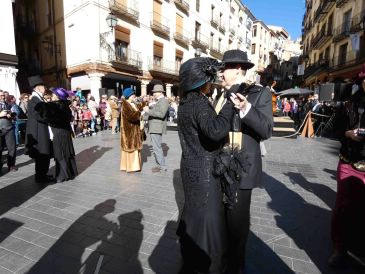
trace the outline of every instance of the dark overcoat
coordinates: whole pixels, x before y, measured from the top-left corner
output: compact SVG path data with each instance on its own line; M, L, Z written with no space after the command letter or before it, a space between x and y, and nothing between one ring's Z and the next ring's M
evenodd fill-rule
M29 155L32 158L36 158L39 156L51 156L52 153L51 144L48 125L46 119L39 114L35 109L36 104L44 102L36 96L32 96L31 100L28 103L28 117L26 129L25 149L25 153Z
M273 120L271 100L272 100L271 91L267 88L261 87L263 86L253 85L248 87L244 82L244 84L232 86L229 92L238 92L246 96L247 100L252 104L251 108L245 116L241 119L242 125L242 144L244 156L248 163L247 177L242 177L240 181L240 189L250 189L262 186L262 162L260 146L260 142L271 137L273 128ZM219 97L216 97L215 102L219 101Z
M181 166L181 176L184 190L185 202L178 229L184 262L192 273L198 272L207 273L221 273L221 263L225 248L225 236L224 213L220 183L219 178L213 176L213 161L224 144L230 128L230 123L233 113L233 104L225 104L218 116L207 97L197 92L192 92L180 101L178 112L178 131L182 149Z

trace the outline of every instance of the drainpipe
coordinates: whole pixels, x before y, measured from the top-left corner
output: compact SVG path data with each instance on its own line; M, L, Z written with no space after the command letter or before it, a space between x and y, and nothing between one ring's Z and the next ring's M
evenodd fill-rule
M54 58L55 66L56 82L58 87L60 86L60 82L59 75L58 67L57 44L56 25L55 18L55 7L54 0L52 0L52 17L53 35L53 42Z

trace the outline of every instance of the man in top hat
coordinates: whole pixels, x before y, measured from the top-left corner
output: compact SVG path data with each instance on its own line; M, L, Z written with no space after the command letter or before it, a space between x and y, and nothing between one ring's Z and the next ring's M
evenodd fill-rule
M152 90L154 99L156 103L152 105L144 107L144 119L148 119L148 131L150 134L154 153L157 166L153 167L151 171L155 173L168 170L167 168L161 145L162 141L162 134L166 134L167 122L169 103L167 99L164 95L164 87L160 84L154 85Z
M8 151L7 161L8 171L17 171L17 167L15 166L16 158L16 143L13 123L14 113L11 112L11 106L5 100L6 96L4 91L0 90L0 173L1 175L3 165L2 158L2 153L3 149L2 140L4 140L6 144Z
M230 142L238 142L238 146L243 149L244 157L248 162L248 168L246 177L241 178L236 201L232 209L225 209L226 216L228 239L228 269L227 273L231 274L242 273L244 267L245 253L245 248L249 230L250 206L252 189L262 185L262 162L260 148L260 141L270 138L272 133L273 123L271 100L271 93L269 89L254 84L252 85L245 84L245 79L246 71L255 65L247 59L247 53L237 49L238 50L229 50L224 53L223 59L224 67L220 74L225 88L224 92L215 98L214 106L218 114L226 100L231 96L239 98L241 110L237 113L241 121L239 132L234 132L230 133Z
M52 155L51 142L50 137L51 131L46 121L35 109L36 105L41 102L45 102L44 95L46 92L45 86L40 76L33 76L28 78L30 86L33 87L32 97L28 103L28 118L26 128L26 138L25 142L26 154L35 160L35 180L39 183L45 183L50 181L53 179L47 176Z

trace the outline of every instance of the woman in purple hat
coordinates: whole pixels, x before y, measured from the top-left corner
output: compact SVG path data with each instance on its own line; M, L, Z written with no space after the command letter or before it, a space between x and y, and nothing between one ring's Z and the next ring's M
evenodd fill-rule
M55 177L57 182L63 182L74 178L78 173L75 158L75 153L72 140L72 134L71 123L72 115L70 107L70 103L67 99L69 96L68 92L62 88L53 88L52 102L46 103L38 104L36 109L48 122L51 128L51 132L50 136L53 141L53 147L54 157L56 164Z

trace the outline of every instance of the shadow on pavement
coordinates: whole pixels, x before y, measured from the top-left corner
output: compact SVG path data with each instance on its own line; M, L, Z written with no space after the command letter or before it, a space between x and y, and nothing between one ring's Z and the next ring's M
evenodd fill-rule
M336 180L337 180L337 170L333 170L325 168L322 170L330 174L331 175L331 179Z
M102 157L105 153L114 148L110 147L93 146L89 148L82 151L77 154L75 158L76 158L77 168L80 176L81 172L82 173L95 162Z
M49 184L39 184L35 183L33 175L6 186L0 189L0 215L4 214L9 210L14 207L18 207L31 198L47 186Z
M265 181L271 181L264 186L267 192L271 198L271 202L267 203L269 207L277 213L275 220L278 228L284 231L287 236L293 241L297 249L287 247L286 251L293 252L283 256L289 256L300 261L295 262L294 269L306 269L310 272L315 272L318 270L310 270L310 262L306 263L300 254L296 255L298 249L304 251L319 271L321 273L360 273L353 269L345 270L338 272L328 266L327 261L332 251L332 246L330 236L331 211L318 206L306 201L301 195L290 189L284 184L269 175L265 174ZM312 193L322 200L325 204L331 208L334 204L335 194L333 190L326 186L308 182L301 174L289 172L285 174L290 178L293 183L296 183L306 190ZM284 251L286 247L281 247Z
M69 227L65 232L48 250L32 268L27 273L37 274L56 273L95 273L96 268L100 267L100 273L131 273L142 274L143 270L138 258L139 249L143 238L143 226L141 223L143 216L140 211L135 211L120 215L118 218L118 224L107 219L106 215L112 213L115 209L116 200L110 199L96 205L93 209L86 212Z
M167 157L169 149L169 146L165 143L163 143L161 144L164 156L165 157Z
M3 241L15 231L23 225L23 223L3 217L3 218L0 219L0 243Z
M151 145L143 144L142 151L141 150L141 155L142 163L146 163L148 158L151 157L152 153L152 147Z

